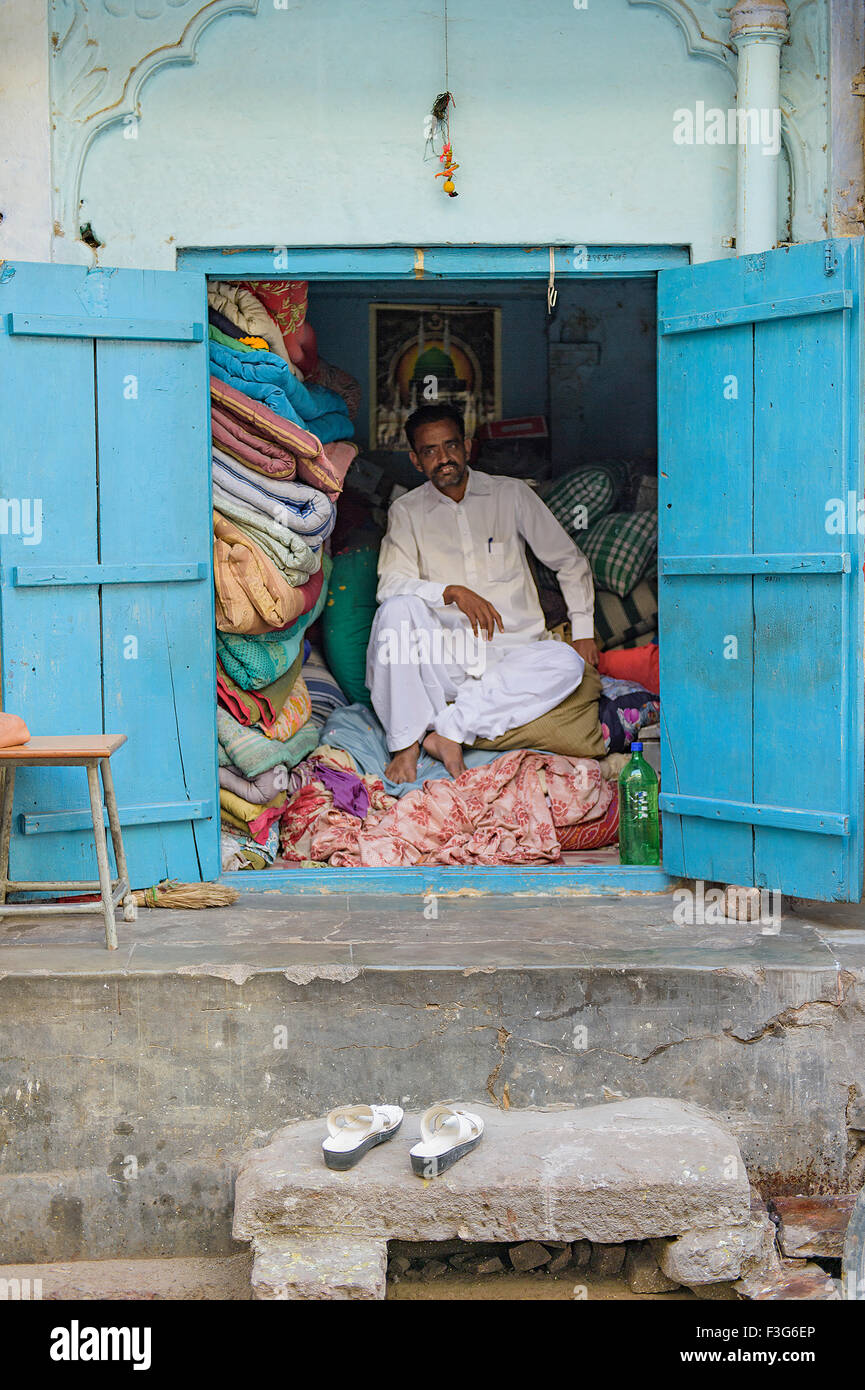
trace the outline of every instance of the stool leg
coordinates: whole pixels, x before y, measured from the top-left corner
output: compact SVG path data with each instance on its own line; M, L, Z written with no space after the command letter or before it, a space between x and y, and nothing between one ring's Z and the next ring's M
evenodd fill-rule
M127 891L122 900L124 921L131 922L137 920L137 905L132 894L117 807L110 761L107 757L100 762L100 766L111 835L119 879L125 883Z
M109 950L117 948L117 941L114 908L112 904L112 884L103 816L103 808L99 785L98 772L96 764L88 764L87 774L99 878L106 932L106 945Z
M12 765L7 765L3 770L2 812L0 810L0 904L6 904L9 868L15 777L16 768Z

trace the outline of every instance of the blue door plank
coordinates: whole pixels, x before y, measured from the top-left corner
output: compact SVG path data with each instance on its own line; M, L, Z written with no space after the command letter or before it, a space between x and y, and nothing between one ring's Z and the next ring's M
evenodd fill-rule
M660 567L663 792L704 798L701 833L695 817L664 815L665 868L688 876L757 884L800 896L857 901L862 893L863 775L863 536L859 533L857 504L863 495L862 240L847 238L664 273L659 277ZM741 835L752 840L751 872L742 843L730 844L711 812L712 799L741 804ZM726 435L713 407L719 372L737 377L735 429ZM738 636L738 661L719 666L715 658L720 628ZM683 683L681 645L708 659ZM851 514L841 532L826 523L840 508ZM739 319L738 358L725 324ZM700 340L721 346L715 361L699 351ZM793 300L821 311L788 315ZM704 424L702 469L696 415ZM718 719L718 689L723 690L727 709ZM676 332L689 319L700 331Z
M215 726L215 665L209 493L209 397L203 386L207 346L133 340L97 342L97 373L101 556L106 566L158 563L199 568L200 580L105 586L103 592L105 723L130 734L115 758L118 803L194 802L213 797ZM137 883L169 876L191 881L215 877L220 870L216 821L196 822L192 819L131 826L124 835L131 876ZM118 279L112 310L118 316L200 318L203 277L130 271Z
M706 330L739 323L754 323L759 321L819 314L843 308L851 308L853 301L850 291L838 291L827 293L741 305L736 307L660 320L661 333L668 334Z
M79 337L86 339L144 339L158 341L203 341L205 334L204 322L184 322L169 320L101 317L94 321L93 316L26 315L11 313L7 320L9 336Z
M63 585L92 585L146 583L207 579L207 565L202 562L186 564L135 564L76 566L48 565L44 566L13 566L9 578L13 587L27 587Z
M664 574L664 565L680 556L738 554L751 550L750 517L740 501L752 491L750 421L752 407L751 328L733 326L705 333L659 337L660 442L659 453L660 650L662 695L662 789L678 794L738 801L751 800L752 609L750 577L738 575ZM749 826L664 813L664 866L669 873L750 883L753 872L753 837ZM665 294L663 277L659 307L665 315L676 312L676 286Z
M11 568L49 561L71 566L97 562L93 346L89 341L13 339L0 330L0 418L3 422L0 486L4 501L28 499L41 505L41 540L31 545L22 534L0 534L0 564L5 578ZM0 593L3 709L22 715L34 735L102 732L99 595L97 589L70 589L60 605L55 591L26 591L3 584ZM15 827L10 863L13 878L94 878L95 862L87 836L49 835L39 845L16 834L20 813L73 810L87 805L86 775L82 769L21 769L16 776ZM0 323L14 305L37 312L80 313L81 268L18 263L6 267L0 286Z
M676 558L664 557L660 562L660 570L665 576L707 574L787 574L807 571L817 573L850 573L852 566L850 552L843 551L835 554L818 553L682 556Z
M850 816L850 835L828 838L758 826L755 832L756 883L805 896L847 898L860 895L862 831L861 738L862 646L862 537L837 532L830 523L830 500L862 497L861 446L847 424L850 398L857 394L857 313L839 311L799 322L794 336L784 323L764 322L755 329L755 507L754 540L756 549L832 550L856 554L846 574L770 576L755 579L755 727L771 727L771 736L755 742L754 800L779 804L795 792L796 805L805 810L834 809ZM797 247L780 261L781 273L814 290L835 282L859 298L855 247L845 245L835 274L826 276L824 246Z

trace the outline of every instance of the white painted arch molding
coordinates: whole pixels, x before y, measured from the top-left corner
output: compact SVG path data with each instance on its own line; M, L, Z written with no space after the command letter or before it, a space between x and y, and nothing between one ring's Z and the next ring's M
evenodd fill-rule
M141 89L148 78L165 64L194 64L199 37L212 22L227 14L256 15L260 0L49 0L49 28L51 44L52 160L56 221L66 238L78 237L81 176L88 149L99 131L108 125L137 116Z
M683 33L689 55L693 57L707 57L736 73L736 52L730 38L730 5L714 0L627 0L631 6L653 7L666 13Z

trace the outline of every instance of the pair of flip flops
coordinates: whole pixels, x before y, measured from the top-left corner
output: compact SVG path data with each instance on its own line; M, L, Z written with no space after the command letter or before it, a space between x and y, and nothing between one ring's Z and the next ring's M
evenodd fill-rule
M336 1108L327 1116L328 1138L321 1142L325 1164L338 1172L350 1169L373 1147L394 1137L402 1124L404 1113L401 1107L390 1105L357 1105ZM484 1124L482 1118L468 1111L438 1103L427 1110L421 1120L421 1140L410 1149L411 1167L417 1175L428 1178L438 1176L477 1146L483 1136Z

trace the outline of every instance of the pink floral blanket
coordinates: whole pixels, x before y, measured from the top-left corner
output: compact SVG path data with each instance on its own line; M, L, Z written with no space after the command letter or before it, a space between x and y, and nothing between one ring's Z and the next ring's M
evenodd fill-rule
M556 828L594 820L606 814L615 786L602 778L597 761L515 749L486 765L468 771L455 780L435 780L395 801L385 795L373 797L372 808L364 821L334 808L328 794L318 797L319 784L315 784L317 805L304 807L302 834L294 844L291 804L283 816L283 845L286 858L309 858L338 867L387 867L422 864L463 865L515 865L556 860L561 856Z

